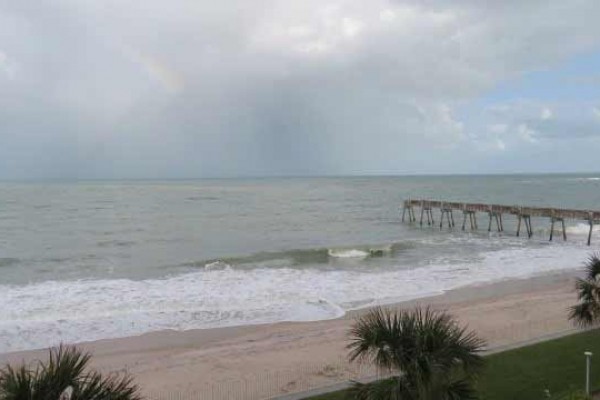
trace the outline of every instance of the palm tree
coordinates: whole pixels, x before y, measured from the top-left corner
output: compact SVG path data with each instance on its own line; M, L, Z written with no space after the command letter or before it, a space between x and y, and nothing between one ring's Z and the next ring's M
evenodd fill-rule
M34 368L23 365L17 368L7 365L0 373L0 400L60 400L64 399L77 400L141 400L137 386L133 384L130 377L119 377L115 375L104 377L97 371L85 371L90 359L89 353L83 353L74 347L66 347L62 346L49 350L49 358L47 362L38 361Z
M600 322L600 254L593 254L588 260L585 265L585 269L586 273L584 279L578 278L576 282L576 289L578 293L579 304L570 308L569 318L577 324L583 327L591 326Z
M432 310L428 307L423 310L418 308L410 311L395 311L377 308L357 320L351 329L350 360L368 361L393 374L391 378L367 384L356 383L352 391L358 400L459 400L476 398L473 383L478 372L483 365L483 359L480 353L485 343L473 333L462 328L446 313Z

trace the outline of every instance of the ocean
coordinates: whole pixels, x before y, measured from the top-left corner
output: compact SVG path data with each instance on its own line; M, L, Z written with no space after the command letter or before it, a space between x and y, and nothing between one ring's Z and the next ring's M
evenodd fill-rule
M129 336L164 329L182 330L287 321L323 320L341 316L349 310L427 296L468 285L541 275L578 268L600 243L600 233L586 246L587 224L569 220L566 243L558 234L551 244L548 240L550 221L533 219L534 237L515 237L515 220L505 220L505 233L487 232L487 216L480 214L478 232L401 223L401 201L410 197L517 205L600 209L600 174L563 175L361 177L359 177L168 181L111 181L32 183L0 183L0 352L39 348L65 343ZM456 215L458 227L462 216Z

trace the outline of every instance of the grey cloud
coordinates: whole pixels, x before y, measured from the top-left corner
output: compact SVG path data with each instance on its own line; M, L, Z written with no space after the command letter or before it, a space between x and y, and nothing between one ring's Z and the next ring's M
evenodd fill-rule
M476 146L488 139L470 131L477 116L459 114L458 108L503 81L527 71L543 68L597 46L600 28L592 19L600 10L600 4L593 1L544 1L520 2L432 1L420 2L344 0L339 2L247 1L218 2L192 1L33 1L0 3L0 114L0 177L167 177L422 172L480 170L463 156L460 146ZM562 128L533 125L528 116L513 117L512 125L524 122L550 137ZM1 76L10 64L12 73Z

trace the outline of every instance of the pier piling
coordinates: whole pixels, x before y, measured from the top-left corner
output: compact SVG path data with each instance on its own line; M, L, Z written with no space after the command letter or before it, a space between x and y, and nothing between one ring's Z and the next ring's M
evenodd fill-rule
M563 218L559 218L553 217L551 219L551 223L550 236L549 240L552 241L553 237L554 227L556 221L557 221L561 222L562 228L562 232L563 240L566 240L566 232L565 223Z
M532 224L531 222L531 218L529 215L525 215L527 216L524 216L525 220L525 222L528 234L528 238L531 238L533 234Z

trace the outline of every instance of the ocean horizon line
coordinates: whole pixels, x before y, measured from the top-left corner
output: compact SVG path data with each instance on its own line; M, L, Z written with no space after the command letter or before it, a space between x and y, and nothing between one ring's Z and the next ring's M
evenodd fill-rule
M0 178L0 183L66 183L89 182L167 182L214 181L273 180L290 179L349 179L372 178L404 178L467 177L471 176L476 177L507 177L530 176L566 176L583 175L587 176L591 175L600 174L600 171L547 172L541 172L497 172L475 173L414 173L392 174L334 174L312 175L263 175L229 176L191 177L117 177L113 178L105 177L93 178L95 177L69 178L36 178L8 179Z

